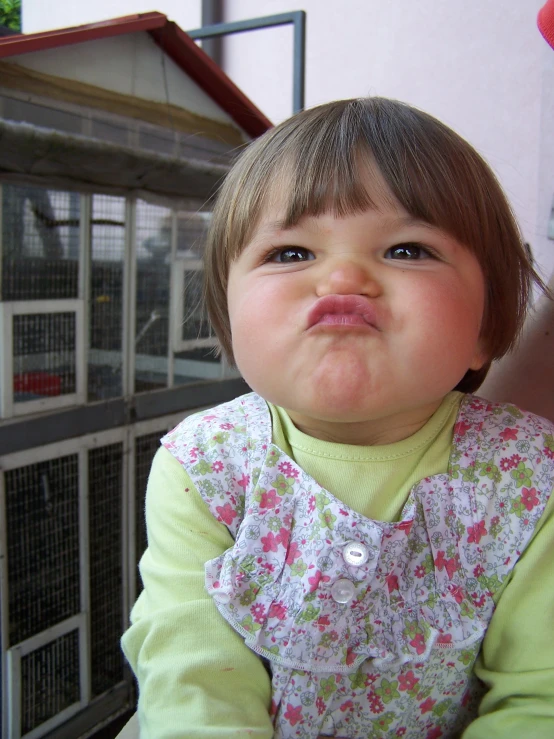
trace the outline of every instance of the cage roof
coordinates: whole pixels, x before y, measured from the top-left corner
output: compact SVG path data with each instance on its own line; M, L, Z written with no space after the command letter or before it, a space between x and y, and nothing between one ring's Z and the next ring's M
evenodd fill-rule
M129 34L148 33L159 47L195 82L251 137L258 137L272 126L271 122L225 74L215 62L175 23L158 11L110 19L102 22L38 33L14 35L0 38L0 59L92 41Z

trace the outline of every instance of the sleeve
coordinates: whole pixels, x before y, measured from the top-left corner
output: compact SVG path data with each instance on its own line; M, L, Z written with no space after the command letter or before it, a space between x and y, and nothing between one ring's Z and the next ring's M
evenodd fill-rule
M480 706L479 716L463 734L463 739L515 739L530 737L534 739L552 739L554 735L554 578L553 556L554 550L554 498L553 494L541 519L540 527L514 569L511 579L501 594L475 667L475 672L488 688Z
M204 564L233 545L233 539L227 529L214 518L181 465L164 447L155 456L147 488L146 513L148 548L141 560L140 567L144 588L131 612L131 625L122 638L123 650L137 678L139 686L139 717L141 739L176 739L182 737L271 739L273 730L269 715L271 696L270 678L260 658L245 645L243 640L223 619L204 587Z

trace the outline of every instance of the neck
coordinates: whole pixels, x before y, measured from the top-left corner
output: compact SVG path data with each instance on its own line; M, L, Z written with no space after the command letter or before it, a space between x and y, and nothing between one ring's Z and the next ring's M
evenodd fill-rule
M376 446L394 443L405 439L413 435L425 425L442 403L442 398L439 402L414 409L410 412L396 414L382 418L359 421L350 421L340 422L308 417L300 413L286 409L289 416L296 427L306 435L325 441L350 445L369 446Z

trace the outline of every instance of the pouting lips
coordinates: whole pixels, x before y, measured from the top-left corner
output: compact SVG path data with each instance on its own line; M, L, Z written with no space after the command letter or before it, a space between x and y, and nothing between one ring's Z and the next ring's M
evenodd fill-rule
M308 329L317 325L342 326L346 327L363 326L368 326L379 329L376 311L368 299L360 295L330 295L319 299L311 309L308 315L307 324Z

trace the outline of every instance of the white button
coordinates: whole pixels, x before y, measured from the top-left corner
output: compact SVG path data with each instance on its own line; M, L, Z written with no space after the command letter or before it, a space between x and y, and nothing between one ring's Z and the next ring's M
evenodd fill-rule
M334 600L338 603L348 603L354 597L355 591L355 586L349 579L339 579L331 586L331 594Z
M343 558L348 565L355 566L360 566L366 563L369 558L369 550L367 546L361 542L351 541L346 544L343 549Z
M224 592L216 592L212 595L218 602L222 604L226 604L230 602L231 598L230 595Z

